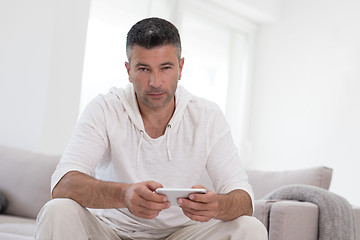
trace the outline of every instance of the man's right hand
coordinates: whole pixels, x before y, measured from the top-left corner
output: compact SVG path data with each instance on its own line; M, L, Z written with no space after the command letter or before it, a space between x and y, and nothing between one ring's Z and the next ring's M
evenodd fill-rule
M170 203L168 202L167 197L159 194L155 193L155 189L163 187L161 184L154 181L148 181L144 182L141 182L133 184L129 184L125 192L125 204L129 211L136 216L147 219L152 219L158 216L161 211L170 207Z

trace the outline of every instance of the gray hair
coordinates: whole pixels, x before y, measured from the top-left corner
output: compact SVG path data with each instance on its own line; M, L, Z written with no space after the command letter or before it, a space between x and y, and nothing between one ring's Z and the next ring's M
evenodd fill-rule
M127 35L126 50L128 61L130 61L130 52L132 48L136 45L149 49L170 44L174 45L177 49L179 60L181 56L181 42L179 33L177 28L173 24L166 20L158 18L148 18L140 21L133 25L129 31Z

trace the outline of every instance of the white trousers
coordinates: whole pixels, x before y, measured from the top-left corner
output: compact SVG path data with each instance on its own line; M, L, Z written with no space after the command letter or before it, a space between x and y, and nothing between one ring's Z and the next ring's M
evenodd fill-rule
M38 216L37 221L36 240L69 240L73 239L80 240L95 240L99 239L120 240L125 240L129 239L100 220L86 209L73 200L67 199L55 199L50 201L43 207ZM166 238L160 240L212 240L226 240L230 239L249 240L264 240L268 239L267 232L263 224L254 217L244 216L229 222L215 221L211 221L207 223L200 224L196 224L186 227L175 232Z

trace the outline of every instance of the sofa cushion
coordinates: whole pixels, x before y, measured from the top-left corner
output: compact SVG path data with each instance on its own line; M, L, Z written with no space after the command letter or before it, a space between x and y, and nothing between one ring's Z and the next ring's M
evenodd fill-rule
M33 153L28 151L16 149L0 146L0 191L5 195L8 200L8 206L4 213L7 214L31 218L35 218L42 207L46 202L50 200L50 182L51 176L55 169L57 164L60 159L60 156L54 156L50 155Z
M5 240L5 239L8 240L34 240L34 237L32 236L27 236L19 235L15 234L7 233L0 232L0 239Z
M8 215L0 214L0 232L9 234L25 236L33 236L35 232L36 228L36 220L34 219L25 218L12 216ZM2 238L0 237L0 239L4 239Z
M332 169L325 167L321 166L312 168L296 170L280 171L268 171L250 170L252 169L247 170L249 181L253 188L255 199L259 199L266 195L277 188L287 185L292 184L305 184L319 187L328 190L329 188L332 176Z

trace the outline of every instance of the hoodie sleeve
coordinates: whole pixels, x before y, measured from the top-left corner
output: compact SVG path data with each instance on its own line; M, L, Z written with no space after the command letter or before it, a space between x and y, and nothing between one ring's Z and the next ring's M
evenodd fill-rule
M51 191L65 174L71 171L78 171L86 174L90 176L95 176L95 170L98 164L101 160L108 147L108 141L106 129L105 106L104 98L100 95L91 101L82 114L74 130L70 140L51 179Z
M213 116L214 120L210 122L208 128L209 148L209 152L207 164L207 171L212 182L215 190L217 193L224 194L236 189L241 189L247 192L253 201L254 197L251 185L249 184L246 172L238 153L237 147L235 145L231 134L230 127L226 121L226 120L220 109Z

